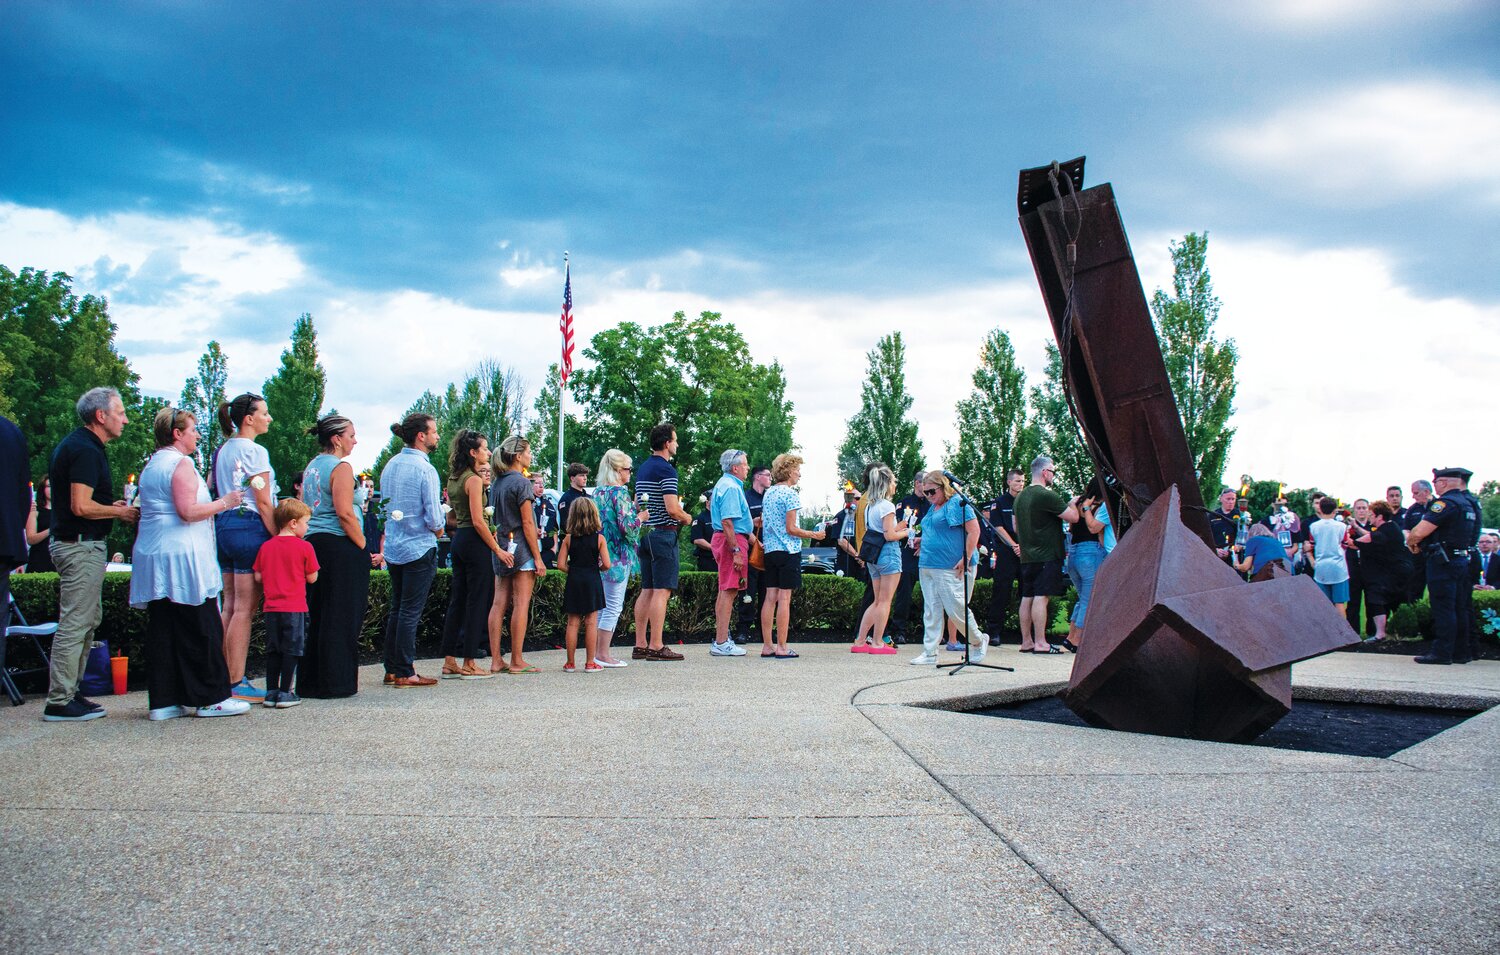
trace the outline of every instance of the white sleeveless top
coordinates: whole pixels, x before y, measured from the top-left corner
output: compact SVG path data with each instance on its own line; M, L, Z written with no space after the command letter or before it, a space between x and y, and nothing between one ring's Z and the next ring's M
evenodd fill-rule
M212 518L186 524L178 515L172 500L172 476L185 455L170 447L157 450L149 460L139 479L140 522L132 557L130 606L141 608L151 601L164 598L176 603L195 606L218 597L222 589ZM206 484L194 469L197 486L196 502L206 503L211 500Z

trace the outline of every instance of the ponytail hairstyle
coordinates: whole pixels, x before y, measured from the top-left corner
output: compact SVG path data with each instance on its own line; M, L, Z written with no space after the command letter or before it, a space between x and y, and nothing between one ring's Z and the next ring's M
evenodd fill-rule
M333 446L333 439L353 425L352 421L345 416L335 413L331 413L321 418L312 426L306 429L306 433L316 437L321 448L325 451L331 451Z
M503 465L509 469L513 469L518 456L530 449L529 443L524 437L518 434L512 434L501 442L499 454Z
M435 418L429 414L417 412L408 415L400 422L390 426L391 433L399 438L407 447L413 447L418 436L424 433Z
M891 468L883 464L876 463L868 472L868 477L866 493L868 503L891 500L895 486L895 478Z
M218 423L225 437L233 437L238 431L244 418L254 411L256 403L265 403L265 397L254 393L245 392L231 400L220 403L217 414Z
M466 470L477 470L474 456L481 443L487 443L485 436L476 430L462 429L455 434L451 443L448 469L450 476L455 477Z

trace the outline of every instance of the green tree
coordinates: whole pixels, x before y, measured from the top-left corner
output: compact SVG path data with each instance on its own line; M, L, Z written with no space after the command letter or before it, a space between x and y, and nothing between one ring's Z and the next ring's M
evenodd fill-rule
M1500 481L1490 480L1484 482L1478 493L1482 509L1481 520L1484 527L1500 527Z
M513 368L501 365L492 359L485 359L459 384L450 383L441 396L426 391L402 414L423 413L432 415L437 420L440 444L430 460L446 482L448 452L453 436L461 429L477 430L486 436L493 451L506 436L522 430L522 412L525 396L524 383ZM389 458L400 451L402 443L393 435L368 472L377 479Z
M229 436L222 433L217 422L218 407L226 398L228 367L227 358L218 341L210 341L204 355L198 360L196 374L185 382L179 406L193 413L198 423L201 436L197 455L200 469L205 469L217 450Z
M897 477L898 485L903 485L926 464L916 422L909 417L913 401L905 386L905 350L901 334L896 332L881 338L867 356L868 367L861 393L861 407L847 422L845 438L838 451L839 478L843 480L860 481L867 466L875 462L888 464Z
M1042 384L1031 387L1031 437L1038 454L1051 457L1062 486L1075 492L1081 491L1093 475L1095 468L1078 424L1069 407L1064 390L1061 351L1049 340L1046 345L1046 364ZM1025 461L1021 468L1030 479L1029 469L1030 461Z
M630 321L597 333L583 352L592 365L574 372L569 388L579 415L567 424L566 448L570 459L595 465L605 450L616 446L639 461L649 454L648 437L652 427L666 420L676 425L679 442L677 460L682 498L690 504L720 476L719 454L733 446L747 452L753 462L767 462L777 454L792 449L793 404L785 398L785 373L779 364L761 365L754 361L740 332L718 313L705 311L693 319L678 311L664 326L644 327Z
M69 275L23 268L18 274L0 265L0 352L8 367L0 381L0 397L28 441L31 474L43 474L55 445L80 424L75 408L78 397L93 387L107 386L119 390L132 422L123 438L110 444L108 451L118 487L127 471L139 471L141 461L150 448L150 419L142 421L142 405L137 376L115 346L116 327L109 317L107 300L90 295L74 295Z
M958 446L948 445L944 466L970 482L969 490L975 501L997 496L1004 490L1004 473L1011 468L1025 470L1037 452L1035 431L1028 426L1024 371L1016 363L1014 350L1007 333L997 327L986 336L980 351L980 362L972 377L973 388L969 396L957 403Z
M1237 351L1232 338L1218 343L1213 334L1220 307L1206 263L1207 234L1191 233L1170 245L1174 268L1172 296L1159 289L1153 295L1151 306L1167 373L1186 433L1189 452L1198 475L1204 501L1210 501L1218 494L1234 430L1228 426L1236 390Z
M281 353L279 369L264 383L263 392L274 423L260 442L266 449L279 484L290 491L294 476L301 473L319 450L315 437L305 432L320 418L326 387L326 373L318 358L316 331L311 314L303 313L294 324L289 347Z

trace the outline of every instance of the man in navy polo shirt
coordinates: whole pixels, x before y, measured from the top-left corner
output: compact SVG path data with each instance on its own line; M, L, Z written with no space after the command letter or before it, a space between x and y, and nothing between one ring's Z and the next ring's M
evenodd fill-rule
M677 449L678 443L674 425L663 423L653 428L650 437L652 453L635 472L637 502L649 513L638 550L640 561L640 593L634 605L636 640L633 658L656 662L683 660L683 656L663 645L663 631L668 601L679 583L678 536L680 528L692 523L692 517L681 507L677 470L670 462Z

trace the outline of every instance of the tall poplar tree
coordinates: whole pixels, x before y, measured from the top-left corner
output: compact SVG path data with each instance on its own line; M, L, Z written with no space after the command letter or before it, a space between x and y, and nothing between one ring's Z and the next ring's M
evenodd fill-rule
M1152 295L1151 308L1168 375L1185 430L1189 452L1198 475L1204 501L1211 501L1218 495L1234 429L1228 426L1236 390L1237 349L1232 338L1218 343L1213 334L1221 303L1214 294L1206 259L1208 234L1191 233L1169 246L1174 266L1172 296L1159 289Z
M924 466L925 461L917 424L909 416L914 401L905 388L905 350L901 334L896 332L881 338L867 355L868 367L861 394L861 408L848 420L846 436L838 451L838 466L841 479L859 482L867 464L877 462L888 464L896 474L898 486L902 486Z
M1004 491L1004 473L1011 468L1025 470L1036 453L1036 435L1027 420L1025 373L1016 362L1014 349L1007 333L997 327L986 336L980 351L980 362L972 377L973 388L969 396L957 403L958 444L956 448L949 444L945 460L946 467L969 482L969 492L976 501L995 496Z
M1031 422L1032 438L1036 443L1036 454L1045 455L1053 460L1056 473L1063 487L1075 493L1081 492L1093 475L1094 467L1078 424L1069 408L1064 391L1062 362L1059 349L1052 341L1046 341L1046 365L1042 383L1031 388ZM1021 467L1029 476L1029 460Z
M263 390L268 409L274 420L270 430L261 440L269 455L279 485L289 492L296 474L300 474L319 449L316 437L305 433L320 417L326 388L326 373L318 359L316 333L311 314L303 313L294 324L289 347L281 353L279 369L264 383Z
M217 450L229 436L221 432L217 419L218 408L226 398L228 368L227 357L217 341L209 341L205 354L198 360L196 374L185 382L179 405L183 409L193 413L198 423L198 429L201 435L197 455L200 470L205 469Z

